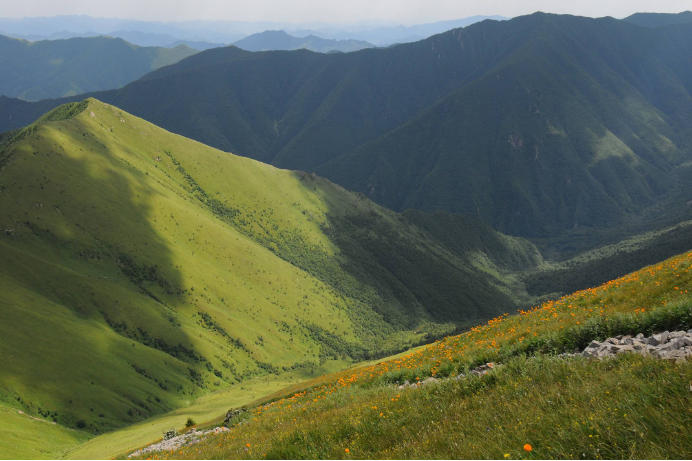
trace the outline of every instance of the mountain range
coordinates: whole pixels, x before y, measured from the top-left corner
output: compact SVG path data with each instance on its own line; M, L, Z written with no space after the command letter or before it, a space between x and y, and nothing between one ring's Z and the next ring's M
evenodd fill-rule
M687 11L676 14L664 13L636 13L625 18L623 20L629 22L646 27L660 27L677 24L687 24L692 23L692 11Z
M5 35L29 41L57 40L61 39L80 38L86 38L102 36L108 37L119 38L136 45L148 47L152 46L156 47L173 48L181 44L200 51L208 49L228 45L225 43L215 43L199 40L192 40L180 39L167 34L154 33L137 31L119 30L102 34L91 32L78 33L66 31L55 32L49 35L45 35L35 34L27 35L19 33L4 33L0 30L0 35Z
M416 41L453 28L462 27L487 19L501 20L506 18L499 16L480 16L407 26L387 21L364 21L350 24L338 23L305 23L301 24L281 22L257 21L230 21L224 20L206 21L155 22L106 18L98 18L82 15L65 15L49 17L0 18L0 34L34 41L52 38L70 38L78 36L91 36L106 35L123 38L132 43L144 46L165 46L178 40L195 42L231 44L250 35L269 30L284 30L292 36L303 37L310 35L325 39L366 41L379 46L386 46L396 43Z
M400 43L407 43L422 40L434 35L445 32L452 29L466 27L472 24L486 20L495 20L500 21L509 19L502 16L494 15L492 16L474 16L461 19L406 26L402 25L382 25L374 26L370 25L346 27L342 30L335 26L319 28L317 30L289 28L285 29L291 34L300 36L313 35L323 38L342 40L347 39L352 39L366 41L382 47Z
M409 44L336 55L315 54L306 51L253 53L230 47L208 50L153 72L119 90L94 94L101 100L112 103L172 131L230 152L285 168L315 172L394 210L416 209L469 214L506 233L525 236L554 236L578 227L608 227L626 223L630 218L670 200L678 204L692 199L686 185L691 141L692 25L682 24L650 29L610 18L595 19L539 13L506 21L486 21ZM62 101L26 103L3 98L0 130L22 126Z

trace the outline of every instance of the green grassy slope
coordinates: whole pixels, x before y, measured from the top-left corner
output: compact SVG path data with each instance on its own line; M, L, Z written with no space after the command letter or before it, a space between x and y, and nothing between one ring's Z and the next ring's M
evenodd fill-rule
M0 453L4 459L58 459L63 457L68 450L88 439L90 434L80 431L63 427L41 418L36 418L23 413L15 407L0 403Z
M207 393L258 376L315 368L331 360L346 362L399 351L432 335L509 310L527 299L525 291L517 290L516 260L530 268L542 262L534 247L522 239L508 238L459 216L450 234L434 234L410 220L315 176L283 170L225 153L168 132L112 106L92 99L79 104L62 106L29 127L4 136L0 142L0 291L0 353L4 359L0 380L0 399L34 416L41 415L64 426L99 433L179 408ZM447 244L464 238L470 235L467 248Z
M30 100L65 97L82 93L115 88L119 88L153 70L176 62L198 52L188 47L182 46L171 49L155 47L139 47L119 39L114 39L106 37L76 38L65 40L48 40L32 42L0 36L0 94Z
M557 355L617 335L692 328L692 276L692 253L688 252L590 290L580 291L513 316L501 316L460 335L447 338L417 351L369 366L320 377L305 386L285 389L233 421L229 432L177 450L146 454L151 459L351 459L506 459L591 459L690 458L692 426L690 418L692 363L658 359L631 354L601 361L584 357L563 357ZM397 389L396 384L408 380L416 382L430 376L441 378L453 377L489 360L496 362L495 370L482 377L470 376L463 380L449 379L417 388Z

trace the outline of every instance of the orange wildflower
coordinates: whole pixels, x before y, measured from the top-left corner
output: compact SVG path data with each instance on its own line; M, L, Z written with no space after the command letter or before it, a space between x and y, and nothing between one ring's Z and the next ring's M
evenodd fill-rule
M523 448L524 448L525 451L530 452L532 451L532 446L529 444L525 444Z

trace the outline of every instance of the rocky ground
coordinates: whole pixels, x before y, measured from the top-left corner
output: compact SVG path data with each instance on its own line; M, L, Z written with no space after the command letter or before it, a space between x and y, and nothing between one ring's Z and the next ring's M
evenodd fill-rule
M575 356L579 355L601 359L624 353L636 353L662 359L685 360L692 355L692 330L686 331L665 332L646 337L641 333L635 336L627 335L620 335L601 342L594 340L581 352L560 354L561 357ZM480 376L502 366L494 363L487 363L470 371L448 379L464 379L470 376ZM443 380L432 376L424 380L412 383L407 381L396 387L401 390L432 384Z
M502 366L491 362L475 368L467 373L463 373L454 377L445 379L455 379L457 380L464 379L471 376L482 376L493 370ZM397 386L397 389L402 390L409 388L423 386L439 382L445 380L441 378L430 377L424 380L411 383L407 380L402 384Z
M692 355L692 330L686 331L665 332L657 334L647 338L641 333L635 336L623 335L608 339L603 342L593 341L587 347L581 354L585 356L599 358L611 357L623 353L637 353L663 359L685 359Z
M199 431L194 428L190 429L189 431L179 435L172 435L176 432L173 430L169 431L164 438L164 440L160 442L134 452L129 455L128 458L140 456L148 452L163 451L168 451L177 449L183 446L190 446L203 440L207 435L214 434L218 434L230 430L226 427L217 427L210 430L203 431Z

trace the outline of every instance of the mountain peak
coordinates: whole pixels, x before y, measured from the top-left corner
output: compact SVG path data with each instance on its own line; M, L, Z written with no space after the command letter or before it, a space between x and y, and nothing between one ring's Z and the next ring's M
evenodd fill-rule
M692 23L692 11L685 11L678 13L636 13L623 19L623 21L630 22L641 26L654 28L677 24L687 24Z

